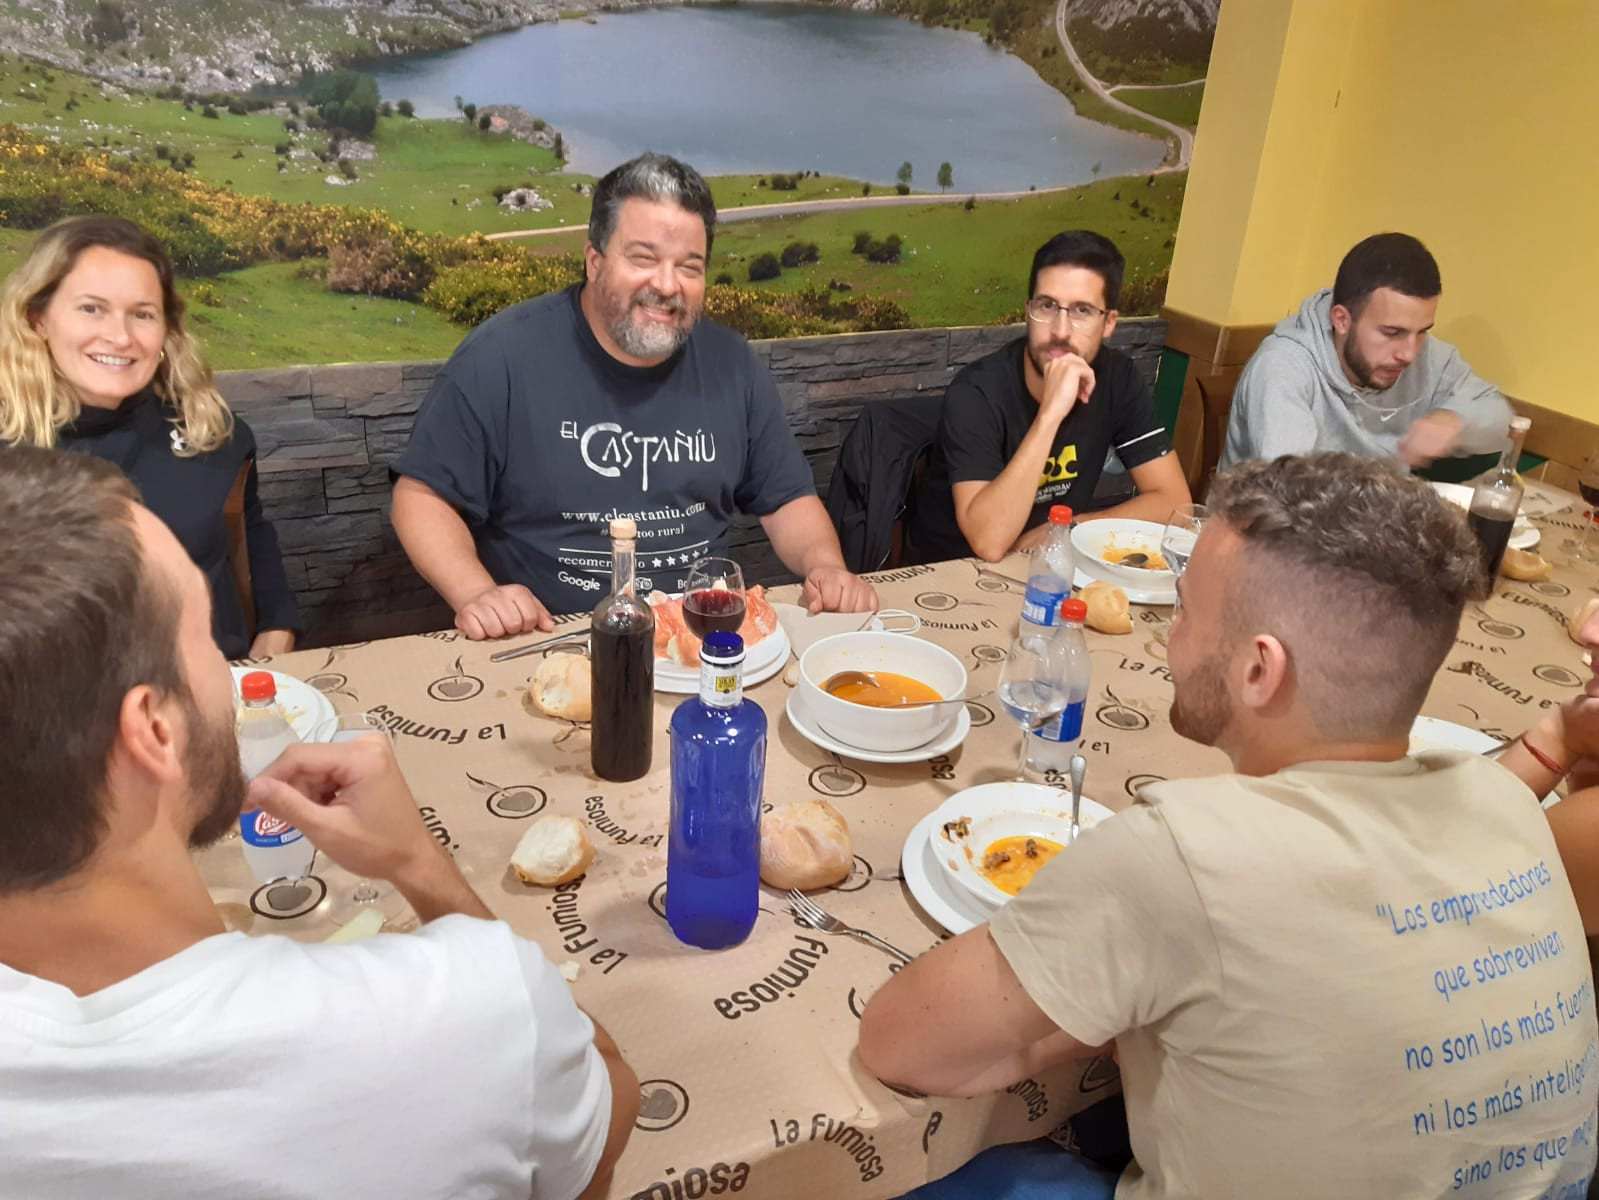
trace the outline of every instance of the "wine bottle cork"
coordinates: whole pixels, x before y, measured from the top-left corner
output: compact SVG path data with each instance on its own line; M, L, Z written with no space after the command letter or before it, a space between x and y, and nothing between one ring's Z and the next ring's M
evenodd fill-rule
M636 524L633 519L623 518L611 519L609 530L611 539L636 540Z

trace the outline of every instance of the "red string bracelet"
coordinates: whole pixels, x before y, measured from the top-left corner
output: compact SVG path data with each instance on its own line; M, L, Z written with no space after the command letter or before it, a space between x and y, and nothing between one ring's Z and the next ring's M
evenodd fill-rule
M1562 767L1549 757L1531 744L1523 733L1518 738L1523 747L1532 755L1539 764L1559 778L1564 777L1568 772L1569 768Z

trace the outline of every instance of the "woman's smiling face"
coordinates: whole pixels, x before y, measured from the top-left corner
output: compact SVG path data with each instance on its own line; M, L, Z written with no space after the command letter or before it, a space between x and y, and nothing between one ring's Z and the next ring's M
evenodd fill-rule
M82 403L112 409L148 385L158 369L167 328L160 279L154 266L142 259L99 245L84 250L36 322L35 329L47 341L54 364L62 377L77 390Z

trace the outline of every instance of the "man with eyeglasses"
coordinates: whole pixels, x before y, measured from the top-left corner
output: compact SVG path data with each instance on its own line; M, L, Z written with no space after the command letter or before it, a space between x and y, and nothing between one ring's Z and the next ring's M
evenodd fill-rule
M1031 549L1046 537L1048 509L1063 503L1084 519L1116 516L1164 522L1174 508L1192 498L1146 387L1129 357L1103 344L1114 330L1126 261L1111 241L1087 230L1058 233L1035 253L1030 275L1025 336L963 369L947 389L936 448L906 531L908 559L925 561L970 555L994 562L1014 551ZM1111 449L1127 469L1139 495L1123 503L1092 513L1093 497Z
M716 212L709 188L694 168L668 156L646 153L610 171L594 189L583 284L512 306L471 332L435 379L416 417L408 447L394 466L393 525L414 566L454 609L456 627L474 640L552 629L552 615L590 611L610 589L608 525L612 517L632 518L639 528L636 565L639 590L682 591L694 561L724 552L730 520L737 511L757 515L780 560L804 581L802 600L812 611L869 611L878 607L874 589L846 568L840 544L767 369L737 332L700 319Z
M1430 336L1438 308L1442 280L1434 257L1418 239L1398 232L1368 236L1348 252L1339 267L1333 288L1312 294L1263 341L1245 367L1234 394L1220 468L1244 460L1339 449L1369 457L1396 457L1410 467L1425 467L1438 459L1501 449L1513 412L1496 387L1476 376L1454 347Z

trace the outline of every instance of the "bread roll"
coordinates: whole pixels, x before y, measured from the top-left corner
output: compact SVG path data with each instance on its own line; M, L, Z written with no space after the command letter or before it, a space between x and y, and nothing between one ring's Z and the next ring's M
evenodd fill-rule
M1096 581L1081 591L1080 596L1087 606L1086 624L1092 629L1109 634L1126 634L1132 632L1133 624L1130 614L1128 597L1122 589L1106 581Z
M551 654L542 661L533 675L529 695L535 707L544 714L564 720L587 721L592 718L592 679L590 662L586 656L570 653Z
M1599 597L1589 600L1578 610L1572 616L1568 624L1568 634L1572 641L1582 644L1580 633L1582 627L1599 609Z
M1552 570L1552 565L1536 553L1512 548L1505 550L1500 567L1500 573L1511 579L1521 581L1534 581L1546 578Z
M765 815L760 824L760 877L766 884L781 889L813 890L842 882L851 872L853 853L847 822L841 813L825 799L784 805Z
M521 881L528 884L552 886L568 882L582 875L593 861L595 850L582 822L572 817L547 815L539 818L525 831L512 856L511 866Z

